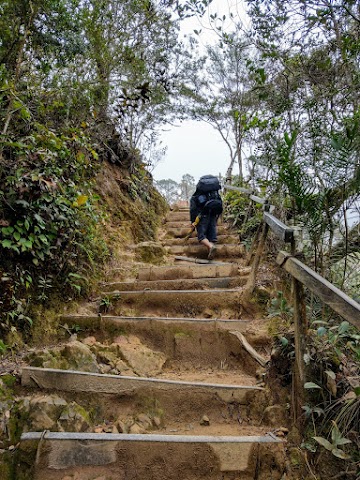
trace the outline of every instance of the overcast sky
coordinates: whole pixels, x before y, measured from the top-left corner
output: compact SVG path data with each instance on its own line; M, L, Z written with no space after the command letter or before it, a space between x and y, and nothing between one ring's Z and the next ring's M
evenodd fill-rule
M226 171L230 162L229 150L217 131L205 122L198 122L188 120L176 127L171 127L161 135L162 146L167 146L167 152L164 158L155 168L152 172L155 180L172 179L179 182L184 174L190 174L197 180L201 175L209 174L225 176ZM183 33L192 33L194 29L201 29L200 40L203 44L215 42L218 37L211 29L207 28L206 14L199 25L197 18L190 19L184 22L182 29ZM234 6L237 6L237 13L243 15L242 0L213 0L209 13L228 14L229 5L235 14Z
M201 176L207 174L219 175L219 173L224 176L229 163L229 154L225 143L221 139L220 135L210 126L204 122L187 121L182 123L179 127L171 127L168 131L163 133L161 137L164 146L168 147L165 157L155 168L152 173L155 179L157 180L170 178L178 182L184 174L191 174L196 180Z

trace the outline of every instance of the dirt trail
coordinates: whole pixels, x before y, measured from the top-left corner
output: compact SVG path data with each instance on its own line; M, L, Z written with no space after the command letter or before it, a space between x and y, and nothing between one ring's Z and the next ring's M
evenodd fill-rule
M184 243L181 238L187 228L189 212L185 209L169 213L159 238L169 254L167 264L156 267L137 262L108 275L110 282L100 285L106 299L106 309L98 316L99 302L85 307L81 313L63 315L63 321L78 326L79 333L53 351L35 352L23 374L23 394L42 395L42 410L49 418L49 428L39 427L44 418L34 411L41 400L34 401L29 413L30 421L21 441L22 461L32 455L31 476L25 478L19 469L19 478L66 480L171 479L280 480L285 472L283 444L276 434L277 427L266 413L270 398L262 382L263 367L245 350L233 331L242 332L265 361L269 358L270 347L263 322L258 318L248 316L241 308L240 296L248 271L242 264L243 249L234 234L224 225L220 226L216 259L210 263L199 264L174 259L179 256L205 259L207 251L194 240ZM68 407L57 408L57 419L53 423L49 405L62 403Z

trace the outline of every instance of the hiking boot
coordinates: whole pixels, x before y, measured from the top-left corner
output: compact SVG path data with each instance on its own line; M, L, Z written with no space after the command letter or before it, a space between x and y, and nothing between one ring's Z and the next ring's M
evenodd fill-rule
M207 259L208 258L210 260L214 258L216 251L216 245L212 245L209 251Z

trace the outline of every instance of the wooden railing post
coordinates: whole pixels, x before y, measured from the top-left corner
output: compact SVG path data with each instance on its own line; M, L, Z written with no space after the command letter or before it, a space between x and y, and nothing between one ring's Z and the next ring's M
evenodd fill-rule
M252 242L248 253L246 259L245 264L246 266L250 266L251 265L255 250L258 244L259 238L263 228L263 226L261 223L257 229L255 236Z
M262 230L260 236L250 274L244 289L244 293L243 298L248 299L251 295L255 287L256 277L261 258L263 254L266 240L269 230L269 225L265 222L263 222Z
M302 284L292 276L293 299L294 317L294 333L295 355L293 382L293 392L294 396L293 401L293 419L300 428L301 420L302 408L304 404L304 390L305 378L304 357L306 345L307 328L306 311L304 300L304 292Z
M304 404L304 394L305 372L304 356L306 347L307 326L306 309L304 299L304 291L303 286L293 275L291 278L292 284L293 306L294 312L293 316L294 320L294 337L295 357L293 377L293 402L292 400L293 418L299 429L301 426L302 408ZM291 255L294 256L296 252L295 238L293 237L291 241Z

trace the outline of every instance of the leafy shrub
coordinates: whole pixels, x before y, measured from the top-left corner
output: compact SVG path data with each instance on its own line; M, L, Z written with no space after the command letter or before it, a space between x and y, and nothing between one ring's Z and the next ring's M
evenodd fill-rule
M26 136L14 139L9 135L2 138L2 168L0 172L0 207L1 211L0 226L0 258L4 272L0 288L8 301L3 306L4 314L1 326L4 330L12 325L21 326L32 323L28 313L32 297L41 302L47 299L49 290L57 288L63 296L74 296L84 291L87 283L85 272L91 270L96 257L97 261L106 256L106 245L97 237L99 214L96 208L96 198L92 193L92 182L98 167L97 155L89 140L81 129L72 129L56 134L43 125L35 123L31 132Z

